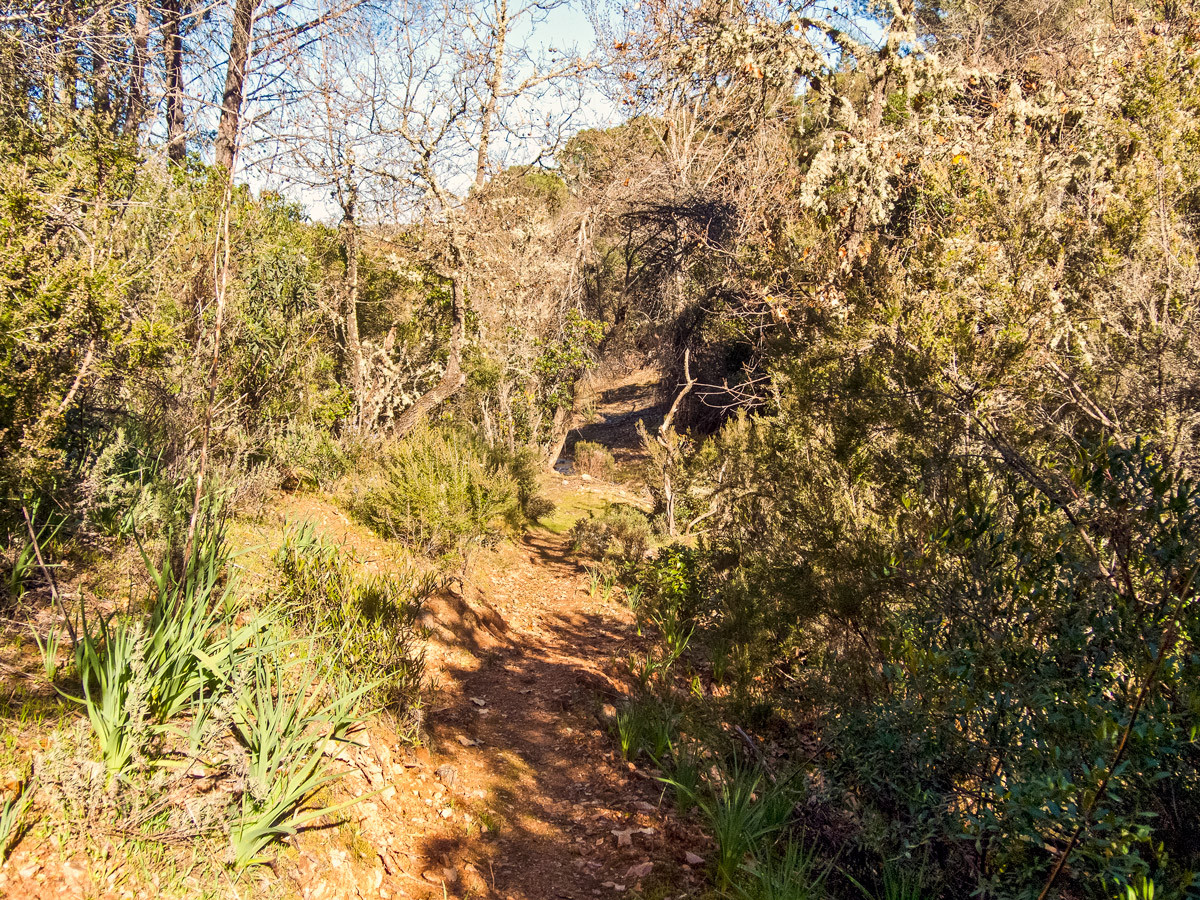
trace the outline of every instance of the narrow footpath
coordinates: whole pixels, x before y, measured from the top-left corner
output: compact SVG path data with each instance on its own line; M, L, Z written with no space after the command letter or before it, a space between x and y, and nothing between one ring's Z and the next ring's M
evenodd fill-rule
M537 527L517 543L494 549L470 568L472 575L430 603L423 620L429 636L428 669L434 682L422 728L427 745L414 750L383 728L360 733L340 756L351 770L338 791L371 796L346 811L350 836L327 842L301 840L298 864L290 873L300 894L309 900L338 897L480 897L517 900L607 897L699 897L705 883L696 856L705 854L704 839L695 827L679 820L655 770L623 761L612 734L612 716L631 686L628 656L651 648L616 590L611 597L592 596L583 562L571 552L568 536ZM612 449L622 470L633 471L641 458L636 418L657 424L656 373L641 371L606 385L593 400L592 418L572 433L567 450L579 439L598 441ZM577 511L633 499L624 488L560 473L552 481L554 499ZM367 558L387 556L382 544L339 514L313 508L295 510L296 517L320 521Z
M605 724L627 688L628 670L620 660L645 645L628 610L616 600L589 596L583 570L570 554L567 538L539 530L505 552L485 583L467 585L432 605L427 623L432 635L430 664L438 683L424 723L430 747L400 751L365 733L342 756L351 766L351 792L378 791L347 812L363 838L360 856L378 855L378 870L364 877L364 859L344 868L346 880L336 875L346 851L302 852L295 876L304 897L487 897L538 900L616 896L692 896L700 875L686 864L686 852L700 850L698 834L677 821L655 773L623 761Z

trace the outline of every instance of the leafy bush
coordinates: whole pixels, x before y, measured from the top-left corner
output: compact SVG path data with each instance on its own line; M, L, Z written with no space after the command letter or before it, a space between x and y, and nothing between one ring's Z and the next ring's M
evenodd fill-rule
M424 671L424 647L416 624L423 602L440 584L436 577L407 570L402 573L361 577L339 548L317 537L310 525L289 527L274 562L283 578L278 595L289 618L313 637L322 655L347 676L356 689L366 689L369 700L413 719L417 707Z
M645 514L635 508L622 505L608 506L600 515L592 513L578 520L571 530L570 535L574 551L594 559L621 567L628 568L640 563L648 549L651 537L650 524Z
M517 500L524 515L530 522L535 522L552 514L555 509L555 503L540 493L540 485L541 459L531 448L523 447L511 452L499 443L490 450L490 458L497 469L505 469L510 473L516 485Z
M580 441L575 444L573 452L573 469L578 474L586 474L593 478L611 480L615 477L616 469L615 459L610 451L602 445L588 441Z
M0 277L6 301L0 309L0 429L11 452L0 457L0 530L20 523L19 498L53 500L56 508L106 534L116 534L149 472L193 466L196 436L206 411L207 363L214 310L209 304L198 317L191 274L210 264L224 183L201 166L165 167L144 156L137 142L40 120L20 126L20 139L0 141ZM304 221L299 209L266 192L256 198L240 187L232 194L231 274L217 379L216 416L210 462L244 468L261 467L273 436L286 428L329 432L349 409L348 393L338 382L342 352L324 295L341 280L335 233Z
M527 519L534 523L553 515L557 507L555 503L547 497L540 495L535 495L523 504L523 511Z
M421 428L402 441L380 450L382 458L378 470L350 479L345 502L354 516L386 537L402 542L419 551L433 556L462 551L471 543L494 539L504 522L519 514L516 501L517 485L508 470L492 462L476 442L460 433L443 429Z
M828 818L853 805L850 847L878 865L920 848L944 863L931 876L953 894L969 887L1002 898L1036 895L1066 847L1072 852L1061 876L1080 897L1108 897L1106 885L1122 888L1151 877L1160 891L1187 891L1198 860L1187 823L1200 813L1200 756L1197 752L1200 610L1192 596L1200 555L1200 486L1170 471L1142 447L1099 446L1080 454L1068 472L1055 474L1056 493L1009 472L971 472L972 488L941 520L912 498L900 504L900 534L918 522L926 537L896 549L894 531L842 531L842 543L796 541L831 510L806 505L796 519L776 511L778 530L759 531L759 539L721 534L711 550L665 555L642 574L650 607L663 603L699 623L703 642L732 648L744 675L740 691L783 711L821 710L820 789L810 802Z

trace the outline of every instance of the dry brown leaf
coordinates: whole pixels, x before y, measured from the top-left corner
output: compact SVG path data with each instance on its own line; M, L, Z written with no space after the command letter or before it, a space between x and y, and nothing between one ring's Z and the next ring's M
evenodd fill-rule
M627 878L641 879L646 877L653 869L654 864L650 861L647 861L630 867L626 874Z

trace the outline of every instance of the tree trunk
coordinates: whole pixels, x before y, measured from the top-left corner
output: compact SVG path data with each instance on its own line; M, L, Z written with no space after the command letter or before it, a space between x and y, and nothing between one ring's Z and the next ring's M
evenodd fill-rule
M74 0L65 0L62 5L62 30L65 36L57 64L58 74L58 104L60 113L74 111L77 103L77 87L78 65L77 54L79 49L76 45L74 29L77 24L76 6Z
M545 447L546 458L545 462L548 469L552 471L562 452L573 425L583 407L585 392L583 386L586 376L578 380L574 386L574 396L570 407L561 406L556 409L551 426L551 440Z
M424 394L411 406L404 410L394 423L395 436L402 437L412 430L434 408L455 394L465 384L466 376L461 367L461 353L464 340L465 322L465 309L460 272L456 272L451 276L452 298L452 325L448 358L445 372L437 385Z
M181 0L162 0L163 20L163 45L166 85L167 155L171 162L180 163L184 160L186 148L183 102L183 68L182 15Z
M476 187L482 187L485 181L489 163L489 153L490 135L503 82L504 56L509 23L507 11L507 0L500 0L497 8L491 64L492 68L487 80L488 93L483 106L480 125L481 131L477 156L475 183Z
M150 25L150 12L147 0L137 0L131 59L131 69L129 99L123 126L123 133L127 136L136 136L145 118L146 108L146 70Z
M349 290L346 302L345 316L346 338L352 389L355 403L357 426L362 429L368 425L363 416L364 405L366 400L364 365L357 312L359 289L358 267L359 233L356 218L356 197L353 190L346 199L340 233L343 249L346 255L346 270Z
M108 130L112 125L111 114L112 110L109 55L112 50L112 10L104 9L97 14L96 26L91 36L93 41L91 73L92 109L93 115L103 129Z
M232 173L237 147L247 68L250 53L254 16L260 0L237 0L235 8L221 109L215 145L215 163Z

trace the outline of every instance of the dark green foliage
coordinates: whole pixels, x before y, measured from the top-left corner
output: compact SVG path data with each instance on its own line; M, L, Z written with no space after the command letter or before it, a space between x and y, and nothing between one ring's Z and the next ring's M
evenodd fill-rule
M975 872L973 887L996 897L1024 897L1044 880L1060 849L1083 822L1067 875L1073 885L1125 885L1150 876L1162 891L1186 885L1197 862L1188 824L1200 811L1200 756L1196 748L1200 619L1192 595L1200 551L1200 495L1194 482L1170 473L1141 448L1101 447L1081 454L1060 489L1076 499L1068 506L1014 476L975 475L970 493L924 541L896 552L885 534L866 533L827 551L881 560L856 569L832 567L818 545L776 544L775 554L741 554L741 568L714 573L726 595L706 635L742 646L743 690L761 691L776 706L823 709L820 801L833 811L855 800L858 851L890 858L922 848L952 862L945 876L964 891L963 871ZM804 599L788 565L826 566L825 583L873 598L870 605L846 606L831 589ZM682 567L669 596L698 591L701 575ZM747 583L776 600L764 614L744 601ZM830 643L843 616L862 640ZM799 600L793 627L779 628L775 611ZM719 544L703 561L707 567L730 560ZM761 666L773 659L785 683Z
M1188 822L1200 811L1195 572L1200 553L1197 523L1198 246L1193 214L1200 84L1195 31L1164 10L1153 39L1127 51L1122 27L1091 6L1064 3L1032 15L1020 4L980 11L945 3L923 20L950 53L929 60L916 53L882 77L857 68L820 76L791 108L786 172L758 170L708 194L709 203L728 202L724 253L676 242L672 269L653 288L695 299L678 314L674 381L682 384L684 347L697 385L687 399L706 409L675 422L702 421L716 433L680 441L680 457L662 462L686 526L703 533L689 564L676 567L679 618L696 626L687 658L711 661L712 697L699 712L768 736L810 768L812 835L822 853L841 852L846 874L873 896L1107 897L1194 894L1200 861ZM628 230L639 251L670 236L650 203ZM1075 13L1107 49L1094 59L1072 53ZM1052 32L1030 58L1025 36L1042 27ZM926 864L920 880L891 875L913 860ZM754 140L783 142L783 132L763 125ZM642 607L662 606L647 582ZM969 72L954 58L974 54Z
M212 320L212 257L222 188L219 180L203 169L166 171L140 158L136 146L122 141L93 141L48 130L19 154L0 143L0 284L6 299L0 314L0 360L6 373L0 388L0 437L9 449L0 464L0 527L11 528L22 498L47 497L103 532L116 533L133 505L142 505L133 518L145 520L145 507L155 502L152 481L165 471L169 482L194 463L194 443L204 409ZM326 230L307 225L297 209L268 194L256 202L242 189L233 191L233 239L229 301L217 389L218 425L212 456L228 471L248 472L265 461L279 432L319 429L327 435L349 408L347 391L340 385L336 333L326 311L336 242Z
M699 556L694 549L676 544L660 549L654 559L648 560L633 573L639 602L637 611L640 622L648 622L654 625L666 650L666 658L674 662L680 658L689 645L698 623L704 615L702 607L703 592L698 575Z
M570 310L557 340L540 342L540 352L534 363L534 371L540 380L544 405L549 412L560 406L569 406L574 396L574 386L580 375L585 371L591 353L603 338L603 323L586 319L577 310Z

